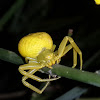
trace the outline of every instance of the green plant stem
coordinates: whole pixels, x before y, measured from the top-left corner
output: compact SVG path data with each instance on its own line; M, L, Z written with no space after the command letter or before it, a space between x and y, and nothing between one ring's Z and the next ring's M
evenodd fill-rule
M55 64L53 67L52 72L59 76L71 79L86 83L99 87L100 87L100 75L99 75L95 73L84 71L83 71L76 69L71 68L66 66Z
M24 64L24 63L21 57L19 56L14 52L1 48L0 49L0 59L14 64L21 65L19 64Z
M75 68L74 69L70 67L65 66L63 65L55 64L54 66L53 64L53 69L51 69L52 73L53 73L59 76L75 80L86 83L99 87L100 87L100 74L98 74L94 73L81 70L79 70ZM20 64L24 64L24 63L21 57L19 56L15 53L11 51L0 48L0 59L6 61L11 62L11 63L19 65ZM51 70L49 69L45 67L46 68L41 69L45 72L48 72L46 71Z
M83 87L85 88L78 86L77 86L72 89L68 91L64 94L57 98L56 100L67 100L65 99L69 100L72 100L76 98L81 96L81 95L89 90L89 88L87 87ZM85 69L90 65L91 65L91 62L92 64L95 60L96 59L100 56L100 51L97 52L85 62L83 66L84 66L84 70ZM96 71L98 73L96 74L100 74L100 70ZM96 100L96 98L94 99L92 100ZM83 100L85 100L84 98ZM97 98L97 99L98 99L99 98ZM79 100L80 100L80 99L79 98ZM90 100L91 100L91 99L90 98Z

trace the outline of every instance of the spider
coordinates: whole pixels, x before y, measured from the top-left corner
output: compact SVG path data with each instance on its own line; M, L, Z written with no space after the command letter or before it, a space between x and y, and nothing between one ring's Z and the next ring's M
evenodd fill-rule
M65 55L69 50L73 49L73 64L72 68L76 68L75 67L77 64L77 53L79 54L80 58L80 70L82 70L82 53L81 51L76 44L72 38L68 36L65 36L61 43L60 44L58 50L55 51L56 46L55 43L54 45L51 37L48 33L44 32L39 32L35 33L32 33L28 35L23 37L19 42L18 47L19 53L24 57L27 64L21 65L20 64L18 71L19 69L19 72L23 75L22 79L22 83L27 87L36 92L40 94L45 90L49 83L51 81L59 79L61 77L56 77L50 78L50 74L48 79L43 79L39 77L34 75L36 72L42 70L43 67L49 67L47 68L52 69L52 65L54 65L56 63L60 63L61 57ZM29 78L30 78L39 82L46 82L45 86L41 89L41 90L32 85L29 82L25 81ZM70 44L67 45L68 41Z
M96 4L96 5L100 5L100 0L94 0Z

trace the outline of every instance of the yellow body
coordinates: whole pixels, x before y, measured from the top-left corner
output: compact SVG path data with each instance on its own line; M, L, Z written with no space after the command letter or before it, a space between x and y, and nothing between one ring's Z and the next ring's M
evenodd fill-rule
M100 0L94 0L97 5L100 5Z
M20 40L18 45L18 49L20 53L23 57L29 57L34 58L39 55L40 52L44 49L51 49L53 45L53 43L52 39L49 34L48 34L45 32L40 32L36 33L32 33L24 37Z
M24 37L19 41L18 48L20 54L24 57L25 57L26 63L28 64L20 65L19 68L19 72L23 75L25 75L22 78L22 83L27 87L40 94L44 91L47 86L48 86L49 82L60 78L61 77L54 78L56 77L52 78L51 79L49 74L49 79L42 79L39 77L34 75L35 72L40 71L43 67L47 67L51 69L53 64L61 62L60 61L62 56L64 56L69 50L73 49L73 64L72 68L76 68L75 67L77 64L77 54L79 54L80 58L80 70L82 70L82 53L81 51L76 44L72 38L68 36L65 36L61 43L60 44L58 50L54 51L56 46L57 45L53 45L53 42L51 36L45 32L38 32L36 33L32 33ZM30 78L39 82L46 82L46 84L42 89L42 90L39 89L32 85L26 81L29 77ZM70 44L67 45L67 44L68 40Z

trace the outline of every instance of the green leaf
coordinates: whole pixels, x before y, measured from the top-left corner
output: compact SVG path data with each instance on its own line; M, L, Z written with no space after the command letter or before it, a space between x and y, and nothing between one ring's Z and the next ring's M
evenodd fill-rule
M19 65L20 64L24 64L24 63L21 57L19 56L15 53L11 51L1 48L0 49L0 59L11 63Z

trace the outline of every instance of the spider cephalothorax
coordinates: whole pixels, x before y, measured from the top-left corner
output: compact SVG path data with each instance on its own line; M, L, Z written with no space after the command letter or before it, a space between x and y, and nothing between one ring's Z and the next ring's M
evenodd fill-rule
M20 66L19 67L19 72L23 75L24 75L22 79L22 83L27 87L35 91L40 94L44 91L47 86L48 86L49 82L60 78L61 77L54 78L50 78L50 76L49 75L49 79L41 79L41 78L34 75L35 72L40 71L43 67L47 67L51 69L53 64L61 62L60 61L61 57L65 55L69 50L73 49L73 64L72 68L74 68L77 64L77 53L79 54L80 58L80 69L82 69L82 55L81 51L76 44L72 38L68 36L65 36L61 43L60 44L58 50L54 51L56 46L57 45L53 45L53 43L52 39L49 34L48 34L44 32L39 32L35 33L32 33L26 36L21 39L18 45L18 49L20 53L24 58L25 56L26 63L28 63ZM45 86L44 86L42 90L40 90L32 85L25 80L29 78L30 78L39 82L47 82ZM68 46L67 44L68 40L70 44ZM27 70L29 71L26 71Z
M54 52L51 50L46 49L40 53L37 57L37 61L41 63L45 63L47 67L48 66L49 67L50 65L50 67L57 62L61 61L59 60L61 59L57 57L55 53L56 52Z

